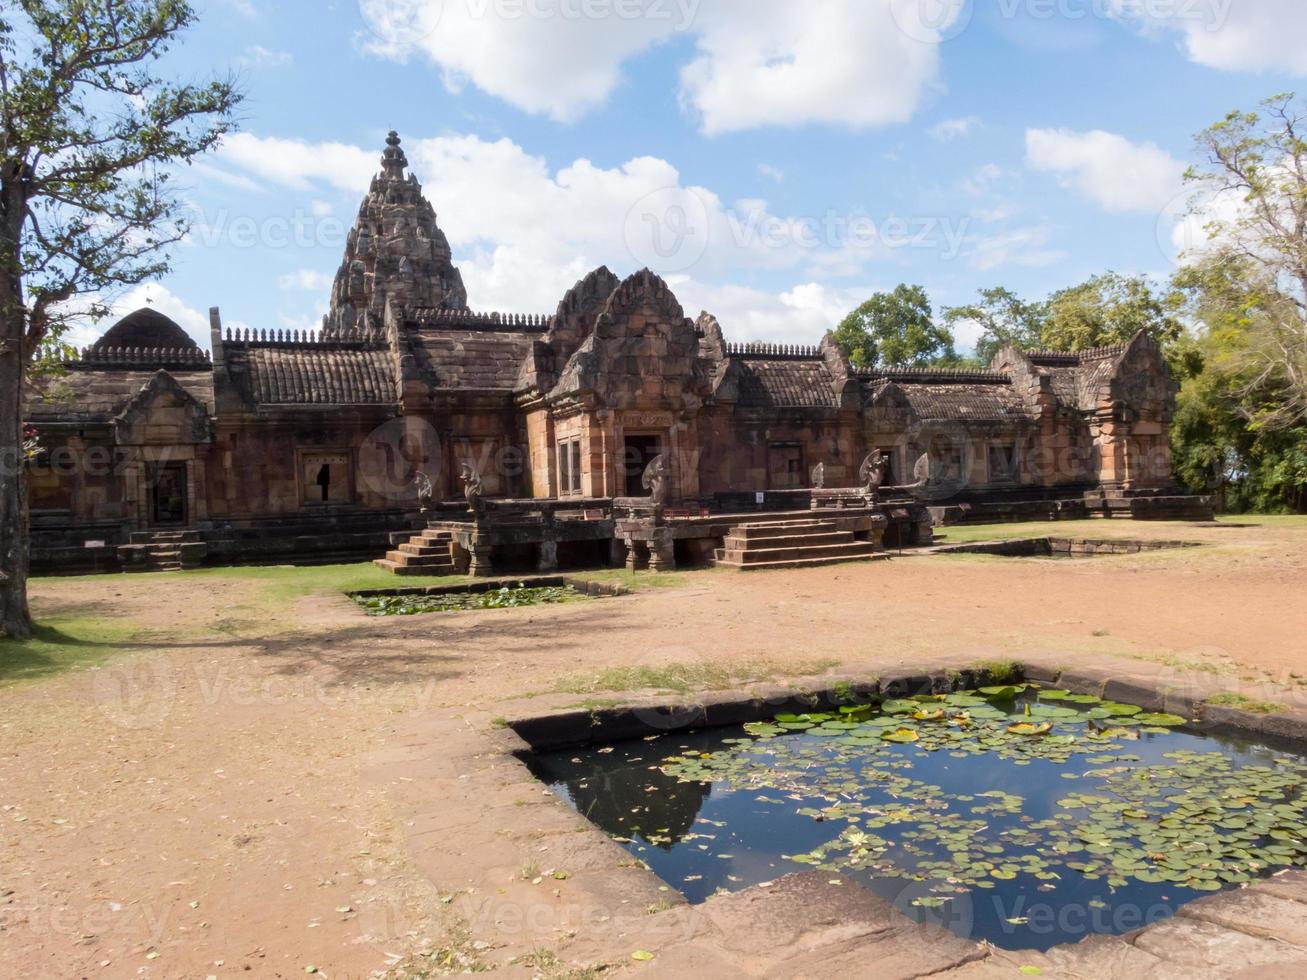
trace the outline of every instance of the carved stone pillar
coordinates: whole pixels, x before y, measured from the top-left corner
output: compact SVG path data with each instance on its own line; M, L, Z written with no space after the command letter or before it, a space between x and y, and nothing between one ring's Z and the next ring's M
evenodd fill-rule
M469 549L470 559L468 574L474 577L491 577L494 573L490 544L479 535L475 535Z
M650 559L649 567L653 572L672 571L676 568L674 541L671 528L661 527L654 531L649 545Z
M628 571L636 572L646 570L650 565L650 549L647 543L633 540L628 540L627 544L626 567Z
M538 544L537 561L537 571L544 573L556 571L559 565L558 558L558 545L556 541L545 541Z

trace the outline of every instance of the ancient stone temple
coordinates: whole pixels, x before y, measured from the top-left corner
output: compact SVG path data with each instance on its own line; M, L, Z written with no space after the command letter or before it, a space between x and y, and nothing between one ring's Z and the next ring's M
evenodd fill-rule
M552 314L506 315L473 311L446 238L393 133L348 239L321 332L223 330L217 308L211 311L210 351L203 350L174 323L149 308L130 315L29 396L28 418L39 427L45 452L31 471L32 532L38 569L186 567L195 563L373 557L420 530L428 535L391 563L402 568L490 567L492 544L499 564L609 561L729 559L740 516L791 515L821 504L832 488L857 488L869 453L880 449L876 484L901 491L863 501L880 516L822 534L850 533L861 544L873 526L905 543L921 540L930 520L1103 515L1166 516L1202 514L1210 505L1173 490L1167 436L1176 391L1157 347L1143 334L1119 347L1069 354L1005 350L986 371L856 370L829 336L816 347L730 344L713 315L688 318L667 284L646 269L623 279L601 267L568 289ZM646 470L660 464L659 534L646 540L621 502L644 498Z

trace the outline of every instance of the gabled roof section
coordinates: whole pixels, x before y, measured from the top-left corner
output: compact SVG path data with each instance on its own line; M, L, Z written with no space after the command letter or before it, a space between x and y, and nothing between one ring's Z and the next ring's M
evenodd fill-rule
M132 425L157 404L162 401L170 401L206 419L210 414L208 406L200 402L167 371L159 370L145 383L117 414L114 422L124 425Z

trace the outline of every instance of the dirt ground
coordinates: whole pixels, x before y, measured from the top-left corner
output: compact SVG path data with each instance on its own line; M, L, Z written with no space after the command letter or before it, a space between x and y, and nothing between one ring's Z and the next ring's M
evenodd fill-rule
M281 609L275 636L234 635L226 624L254 586L247 579L177 575L41 581L33 588L37 613L94 605L196 638L116 657L101 667L0 688L0 977L372 976L418 951L447 949L450 965L496 938L467 934L449 911L441 882L424 880L407 857L406 827L394 816L385 788L368 779L368 757L392 744L410 713L464 705L484 711L523 694L574 688L600 699L608 668L729 667L747 675L811 672L814 661L910 666L916 658L948 655L960 663L1056 652L1069 666L1105 654L1165 663L1181 684L1188 673L1229 678L1230 687L1300 708L1307 700L1307 524L1270 522L1260 527L1094 524L1089 533L1203 541L1202 549L1080 560L1026 560L935 556L785 573L688 572L675 585L626 597L571 605L372 620L342 597L315 594Z

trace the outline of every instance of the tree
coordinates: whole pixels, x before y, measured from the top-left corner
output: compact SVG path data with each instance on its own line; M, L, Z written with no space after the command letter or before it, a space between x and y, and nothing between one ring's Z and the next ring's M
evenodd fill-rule
M1181 342L1170 360L1182 387L1172 428L1173 453L1178 477L1192 488L1216 491L1224 496L1226 507L1233 510L1307 510L1307 424L1285 426L1279 423L1283 404L1274 391L1252 383L1261 363L1249 351L1274 324L1292 315L1293 304L1260 264L1231 252L1216 252L1178 271L1174 283L1185 315L1196 326L1196 337Z
M953 337L947 327L936 324L931 303L923 287L901 284L889 293L877 293L848 315L835 330L834 335L856 367L865 368L880 366L896 368L924 366L957 360Z
M1008 346L1028 349L1043 346L1042 336L1048 314L1046 303L1025 301L1003 286L980 290L978 302L965 306L944 308L942 314L945 324L956 337L959 323L972 322L980 326L981 334L975 348L976 360L983 365L988 365L999 351Z
M1307 103L1299 104L1292 93L1265 100L1262 114L1234 112L1198 135L1197 144L1207 159L1187 172L1186 179L1206 191L1206 201L1233 201L1232 216L1205 214L1212 250L1226 260L1240 260L1257 281L1260 292L1281 297L1241 343L1239 374L1243 376L1247 401L1265 404L1278 402L1274 410L1261 414L1261 427L1292 429L1307 421Z
M31 363L55 348L73 315L104 316L106 291L159 277L169 269L165 250L187 232L179 201L171 192L171 168L206 151L234 127L233 113L242 96L230 79L180 85L157 77L150 70L196 16L185 0L16 0L0 7L0 636L27 637L31 627L26 593L28 556L21 400ZM77 310L69 302L80 297L83 305Z
M1141 331L1147 333L1165 350L1185 333L1183 325L1177 317L1166 295L1156 290L1145 276L1126 277L1109 272L1094 277L1081 284L1054 293L1047 299L1045 320L1041 330L1039 347L1050 350L1074 352L1092 348L1125 343Z

